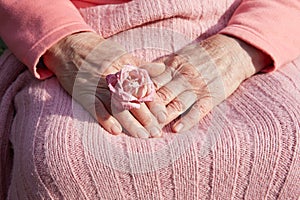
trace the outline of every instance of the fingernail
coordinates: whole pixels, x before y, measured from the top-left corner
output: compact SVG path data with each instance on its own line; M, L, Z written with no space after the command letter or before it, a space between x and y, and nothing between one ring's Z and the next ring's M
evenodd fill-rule
M154 128L150 129L150 132L151 136L156 137L160 137L161 136L161 132L160 129L156 128L158 127L152 127Z
M141 129L140 129L138 133L138 137L143 138L149 138L149 134L145 131Z
M184 124L181 123L177 124L174 128L175 132L179 132L184 128Z
M167 116L164 112L160 112L157 117L159 122L159 123L163 123L167 120Z
M114 124L111 129L112 129L113 134L119 135L118 134L122 133L122 127L120 125L116 124Z

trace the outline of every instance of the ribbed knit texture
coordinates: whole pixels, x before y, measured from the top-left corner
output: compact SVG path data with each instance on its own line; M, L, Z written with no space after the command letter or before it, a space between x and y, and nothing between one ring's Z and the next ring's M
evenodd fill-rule
M300 59L293 62L273 73L257 75L245 81L234 94L218 106L191 130L180 134L171 134L168 126L162 139L141 140L125 136L113 136L104 131L59 85L55 77L41 82L35 79L14 57L11 53L7 52L0 59L1 101L0 113L1 179L10 171L9 161L12 157L9 153L8 136L12 144L13 151L13 167L10 179L3 180L0 188L2 193L10 180L8 199L194 199L299 199L300 193ZM115 35L112 39L121 43L129 50L146 59L151 60L180 48L202 34L202 39L220 30L225 25L237 4L230 1L206 1L191 8L181 1L162 1L154 4L146 0L141 0L133 4L111 5L82 9L81 13L89 24L105 37ZM200 18L194 13L203 12Z

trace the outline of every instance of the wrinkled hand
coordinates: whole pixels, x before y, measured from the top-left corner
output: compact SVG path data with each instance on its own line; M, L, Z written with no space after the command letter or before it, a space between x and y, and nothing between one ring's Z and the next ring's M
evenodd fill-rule
M120 134L122 131L122 127L126 129L129 135L142 138L155 137L159 137L161 133L161 126L156 119L160 119L160 122L163 122L166 114L165 107L156 96L155 103L149 103L147 107L143 102L140 109L124 110L115 111L114 106L111 101L110 94L105 77L109 74L113 74L119 71L125 65L129 64L139 66L145 63L139 59L129 54L119 45L111 41L102 39L99 35L91 32L81 32L66 37L50 48L43 57L45 65L56 75L58 80L64 89L77 101L109 132L115 134ZM154 70L149 70L152 76L157 74ZM156 113L155 117L152 113Z
M166 70L158 76L152 78L157 88L157 93L167 107L168 117L167 123L181 116L172 128L174 132L184 131L189 129L197 123L215 106L224 100L236 90L242 81L253 75L271 62L269 57L251 46L239 40L223 35L218 34L201 42L188 45L177 52L163 59L163 62L166 66Z

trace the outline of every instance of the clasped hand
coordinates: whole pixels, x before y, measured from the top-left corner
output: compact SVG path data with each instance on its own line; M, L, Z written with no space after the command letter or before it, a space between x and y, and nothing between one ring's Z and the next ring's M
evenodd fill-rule
M196 124L215 106L232 94L242 81L251 76L260 69L253 61L251 52L256 50L237 40L224 35L216 35L200 43L195 43L188 45L177 52L152 63L147 63L131 55L116 43L100 38L96 33L84 32L67 36L49 49L43 57L47 67L54 72L63 88L76 100L109 132L113 134L119 134L125 130L130 136L143 138L160 137L162 127L177 118L178 120L172 126L174 133L187 130ZM120 112L112 112L112 104L107 84L105 79L106 75L118 72L123 66L129 64L147 69L156 87L157 92L152 102L142 103L139 109L124 110Z
M166 112L165 107L158 97L154 96L155 101L147 104L142 103L140 109L125 110L118 112L112 112L112 104L108 87L105 77L109 74L113 74L119 71L123 66L129 64L139 66L147 63L126 52L121 46L114 42L100 38L100 36L91 32L83 32L67 36L63 39L54 45L45 53L43 57L45 65L55 74L62 87L78 102L101 124L104 129L113 134L119 134L125 131L131 136L143 138L156 137L161 137L161 125L166 119ZM152 70L151 75L154 76L162 71ZM154 69L160 69L158 66Z

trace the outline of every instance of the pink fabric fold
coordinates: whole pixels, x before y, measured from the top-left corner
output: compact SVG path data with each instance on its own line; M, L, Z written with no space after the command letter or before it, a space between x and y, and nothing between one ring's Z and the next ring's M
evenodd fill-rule
M1 199L5 199L9 187L8 199L160 199L253 199L272 199L277 200L298 199L300 192L300 177L299 173L300 157L300 106L300 59L272 73L261 74L247 80L229 99L218 106L191 131L179 134L172 134L166 128L163 139L141 140L122 135L114 136L104 131L92 117L81 107L73 101L54 78L43 81L36 80L12 54L8 52L0 58L0 76L5 83L1 84L0 113L0 143L1 147L0 168L1 185L0 189ZM11 168L12 154L14 160Z
M14 106L14 97L23 86L27 79L23 77L21 77L26 68L23 64L19 62L11 52L5 51L3 55L0 58L0 81L1 79L0 89L0 150L0 199L6 199L9 184L10 186L13 153L11 144L9 140L14 114L16 110Z

